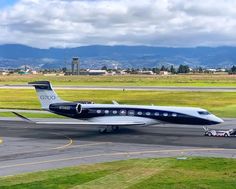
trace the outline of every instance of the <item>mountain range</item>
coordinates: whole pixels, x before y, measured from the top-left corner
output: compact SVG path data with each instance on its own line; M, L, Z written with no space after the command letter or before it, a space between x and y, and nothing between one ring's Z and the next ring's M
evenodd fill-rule
M168 66L172 65L177 66L181 64L189 65L191 67L218 68L228 68L235 64L236 64L236 47L207 47L185 48L160 47L140 46L109 46L95 45L72 48L56 48L42 49L16 44L7 44L3 45L0 45L0 68L14 68L26 65L37 68L55 68L70 67L72 57L79 57L81 64L81 68L101 68L102 66L113 67L128 68L159 67L163 65Z

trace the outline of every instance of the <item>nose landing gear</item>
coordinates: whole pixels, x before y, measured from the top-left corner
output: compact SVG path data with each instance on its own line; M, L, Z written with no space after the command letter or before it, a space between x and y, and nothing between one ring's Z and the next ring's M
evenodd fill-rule
M99 133L103 133L101 134L108 133L114 133L118 132L119 128L119 126L105 126L107 127L103 127L99 129Z

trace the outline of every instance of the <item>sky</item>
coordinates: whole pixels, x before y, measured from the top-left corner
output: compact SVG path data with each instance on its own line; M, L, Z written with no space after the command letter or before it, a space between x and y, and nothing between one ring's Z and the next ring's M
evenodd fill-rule
M234 0L135 0L38 0L0 0L0 44L18 43L40 48L59 47L73 47L98 44L101 45L138 45L155 46L178 47L214 46L236 46L236 1Z
M5 7L14 5L17 1L18 0L0 0L0 9L5 8Z

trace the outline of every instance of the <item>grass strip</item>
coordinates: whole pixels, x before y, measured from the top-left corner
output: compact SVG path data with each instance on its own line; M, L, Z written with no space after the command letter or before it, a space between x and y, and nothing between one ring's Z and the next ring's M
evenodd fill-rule
M110 162L91 165L84 165L76 167L67 168L40 172L20 175L11 177L0 177L0 189L20 189L24 188L35 189L50 189L87 188L96 188L100 189L107 188L111 188L118 189L123 188L138 189L145 188L149 189L160 188L173 188L177 189L188 188L196 189L194 188L219 189L224 188L231 189L235 188L236 180L236 159L214 158L210 158L188 157L188 160L179 160L175 158L139 159L134 159L123 161Z
M206 109L215 114L221 117L236 117L236 93L228 92L185 92L163 91L113 91L81 90L83 91L75 90L57 90L56 91L62 99L70 101L84 100L88 100L93 101L96 103L106 103L111 104L112 100L116 100L121 104L146 105L174 106L200 107ZM32 89L0 89L0 108L13 109L40 109L40 104L37 97L36 92ZM33 114L29 115L33 117ZM45 117L40 115L39 115L41 117Z
M218 86L225 87L236 87L236 75L219 74L221 75L215 74L187 74L185 75L170 75L166 76L160 75L126 75L104 76L54 76L32 75L21 75L23 76L18 75L0 76L0 85L17 84L26 84L31 81L40 80L47 80L51 81L55 85L62 85L71 86L75 85L86 86L183 86L214 87Z

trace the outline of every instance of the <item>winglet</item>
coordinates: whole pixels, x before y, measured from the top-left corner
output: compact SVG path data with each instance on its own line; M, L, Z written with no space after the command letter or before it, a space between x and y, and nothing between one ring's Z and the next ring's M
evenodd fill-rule
M112 99L112 103L115 105L119 105L119 103L117 101L113 100Z
M14 114L18 117L22 119L24 121L30 123L35 123L35 122L31 120L16 112L11 112Z

